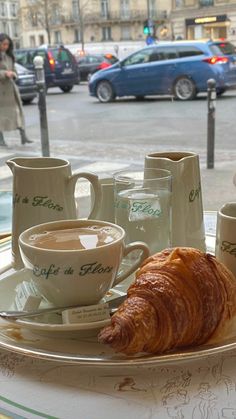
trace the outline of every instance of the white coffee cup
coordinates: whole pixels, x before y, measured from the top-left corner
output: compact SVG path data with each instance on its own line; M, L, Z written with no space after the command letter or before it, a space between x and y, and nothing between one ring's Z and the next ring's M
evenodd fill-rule
M227 203L218 211L217 216L216 241L216 245L215 252L216 256L227 268L231 270L236 278L236 201Z
M65 220L54 222L46 223L29 228L20 235L19 242L22 259L26 268L31 271L31 278L39 292L49 301L57 306L80 305L89 305L96 304L106 293L109 289L122 281L137 269L140 265L149 255L149 250L147 244L140 242L134 242L125 247L125 232L120 226L106 222L94 220ZM114 227L116 234L116 238L112 241L104 245L90 249L64 250L41 248L29 243L32 235L59 230L89 227L89 226ZM117 273L123 257L133 251L138 249L142 251L141 256L124 272Z

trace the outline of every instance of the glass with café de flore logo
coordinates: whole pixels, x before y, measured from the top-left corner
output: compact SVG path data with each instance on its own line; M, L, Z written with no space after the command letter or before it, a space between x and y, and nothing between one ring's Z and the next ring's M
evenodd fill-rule
M163 249L171 246L171 189L172 177L170 171L162 169L144 169L144 171L121 171L114 174L115 213L115 219L116 223L124 228L126 232L126 242L129 243L135 241L143 241L148 244L151 255Z

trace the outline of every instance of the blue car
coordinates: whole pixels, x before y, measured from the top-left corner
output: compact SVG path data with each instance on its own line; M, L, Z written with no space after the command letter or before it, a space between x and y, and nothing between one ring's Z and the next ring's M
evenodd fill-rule
M236 86L236 52L233 45L229 54L225 54L220 48L220 44L212 41L205 42L201 41L175 41L173 42L162 42L142 49L134 53L123 60L104 70L100 71L93 75L89 83L89 87L90 95L98 98L100 102L109 102L113 100L117 97L128 96L134 96L138 99L141 99L148 95L173 95L176 99L183 100L189 100L194 99L199 92L205 92L207 89L207 80L211 78L215 78L217 93L219 95L225 92L230 87Z

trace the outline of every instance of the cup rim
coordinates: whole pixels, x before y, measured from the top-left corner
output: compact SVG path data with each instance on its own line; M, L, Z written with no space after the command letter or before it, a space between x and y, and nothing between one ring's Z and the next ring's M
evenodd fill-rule
M139 181L145 180L150 181L159 180L159 181L171 179L172 178L172 174L170 170L159 168L145 168L141 170L124 170L118 171L113 174L113 177L114 181L123 181L127 179L128 182L128 180ZM162 177L158 177L158 176L145 179L143 176L143 179L136 179L132 177L127 176L122 177L118 177L122 174L129 173L138 173L143 172L143 175L145 171L154 171L163 173L164 176Z
M220 216L222 216L224 218L229 219L236 222L236 214L235 216L231 215L229 215L223 212L225 210L228 208L232 207L235 208L235 215L236 213L236 202L232 201L233 202L228 202L226 203L220 208L219 212Z
M68 220L61 220L39 224L31 227L21 233L18 240L20 247L23 246L29 249L34 249L42 253L59 253L57 254L64 253L74 253L89 252L91 253L100 249L103 249L118 243L124 239L125 235L125 230L120 226L116 224L104 221L99 220L81 219L72 219ZM121 234L119 238L111 242L96 248L86 249L54 249L42 248L32 245L25 241L27 237L35 231L35 230L39 232L43 229L49 228L55 226L62 227L67 224L68 226L76 224L75 223L82 224L86 224L90 225L97 224L104 226L111 226L116 228ZM53 229L49 230L53 232Z

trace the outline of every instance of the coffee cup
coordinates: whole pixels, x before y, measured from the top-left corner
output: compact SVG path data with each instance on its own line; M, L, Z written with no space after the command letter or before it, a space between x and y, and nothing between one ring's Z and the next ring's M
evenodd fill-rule
M218 211L217 216L216 240L216 244L215 253L217 258L236 276L236 201L227 203Z
M32 280L40 294L55 306L84 305L90 305L98 303L105 295L108 290L122 281L134 272L149 255L149 249L145 243L137 242L125 246L125 231L120 226L106 222L94 220L65 220L46 223L29 228L20 235L19 242L22 259L26 268L30 271ZM123 258L136 249L141 250L141 255L123 272L118 272Z

